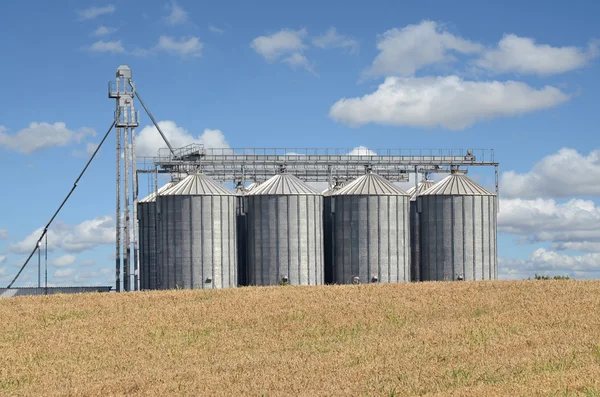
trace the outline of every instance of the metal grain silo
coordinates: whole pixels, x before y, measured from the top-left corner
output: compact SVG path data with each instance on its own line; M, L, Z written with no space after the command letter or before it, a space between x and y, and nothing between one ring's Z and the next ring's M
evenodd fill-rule
M323 249L323 223L322 212L323 198L321 194L291 174L281 172L247 193L246 200L248 238L247 243L248 277L249 285L276 285L286 281L292 285L319 285L324 283L323 264L324 260Z
M424 281L436 280L482 280L497 279L497 246L496 237L497 204L495 195L459 172L454 172L418 196L418 208L422 235L421 254L422 277Z
M361 283L380 282L384 283L410 281L410 244L409 221L409 195L379 175L369 172L355 180L333 194L332 198L334 258L333 263L334 282L338 284L351 284L356 276Z
M159 274L161 282L160 289L182 288L187 289L208 289L233 287L237 286L236 221L236 197L234 193L202 174L192 174L158 196L159 220Z
M146 197L138 201L138 208L137 213L139 229L139 272L140 286L142 290L153 289L157 289L157 259L158 249L157 244L156 201L156 194L160 194L175 185L176 182L169 182Z
M422 182L418 183L417 187L411 187L407 192L410 196L410 228L411 250L411 281L422 281L421 272L420 256L421 242L421 238L419 218L417 210L417 196L420 195L425 191L435 185L435 182L430 180L427 176Z

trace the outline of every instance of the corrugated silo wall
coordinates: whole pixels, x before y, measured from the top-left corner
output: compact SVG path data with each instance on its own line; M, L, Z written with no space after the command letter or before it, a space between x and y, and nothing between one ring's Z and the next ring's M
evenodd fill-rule
M410 231L411 253L410 271L411 273L411 281L421 281L420 249L420 227L418 215L417 210L417 202L418 201L414 200L410 202Z
M151 276L152 269L156 273L156 259L157 249L156 245L155 212L155 202L138 203L139 242L139 259L140 285L142 290L152 289L156 289L156 275Z
M384 196L338 195L333 197L333 218L332 229L334 245L334 277L337 284L351 284L354 276L359 276L361 283L370 283L373 276L377 276L379 282L388 283L410 281L410 242L409 219L409 196Z
M333 266L333 247L332 224L331 201L332 200L331 196L323 196L323 237L324 257L324 281L326 284L330 284L334 283Z
M243 286L248 286L247 273L247 261L246 244L247 238L246 211L244 207L244 196L237 196L236 201L237 199L236 228L237 241L238 275L238 285Z
M497 216L495 196L449 195L441 196L419 196L420 206L421 234L422 238L421 251L422 277L424 281L456 280L460 277L465 280L494 280L498 278L497 259L497 239L496 228Z
M248 256L248 281L250 285L278 285L283 277L287 277L290 285L320 285L324 283L324 273L322 195L251 195L246 197L248 234L247 248Z
M159 197L160 214L159 219L159 240L160 254L159 273L161 284L159 289L205 289L237 287L237 277L236 196L188 196L166 195ZM210 283L205 281L211 279Z

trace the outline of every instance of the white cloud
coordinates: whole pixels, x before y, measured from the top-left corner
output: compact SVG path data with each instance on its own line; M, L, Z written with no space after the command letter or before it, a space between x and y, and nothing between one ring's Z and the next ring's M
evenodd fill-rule
M532 200L516 199L500 199L500 212L498 216L498 231L519 235L521 242L548 242L553 243L552 248L557 250L572 249L588 251L598 247L600 240L600 209L593 201L577 199L572 199L565 203L559 203L551 199L536 199Z
M6 229L0 229L0 240L2 240L7 239L8 235L8 230Z
M450 52L465 54L477 53L483 49L481 45L454 35L446 31L434 21L423 21L417 25L409 25L401 29L395 28L387 31L379 37L377 47L380 51L369 70L365 74L369 76L412 76L419 69L425 66L442 62L449 62L455 59Z
M513 81L504 82L492 81L465 81L457 76L441 77L406 78L388 77L375 92L359 98L342 98L332 106L329 113L330 117L338 121L355 126L371 123L425 127L443 127L453 130L459 130L483 120L516 115L556 106L568 100L569 96L552 86L546 86L542 89L537 90L524 83Z
M60 269L56 271L55 270L54 277L59 278L64 278L69 277L73 275L75 271L75 269L71 268L67 269Z
M536 44L533 38L522 37L512 34L507 34L500 40L497 47L493 49L487 49L474 64L497 73L512 72L537 74L542 76L567 72L584 66L592 59L598 55L598 48L597 43L590 43L587 49L572 46L562 47L554 47L544 44Z
M209 25L209 30L215 33L217 33L221 34L225 32L224 30L219 28L212 25Z
M191 144L203 144L205 148L230 148L223 134L220 130L207 129L200 135L195 136L182 127L180 127L173 121L159 121L158 124L170 143L175 148L179 148ZM156 156L159 148L167 147L162 138L157 130L154 126L146 126L141 130L139 135L136 139L136 154L140 156Z
M318 76L314 69L314 63L310 62L305 56L298 52L292 54L288 57L282 60L282 62L286 63L292 67L292 69L303 68L310 72L316 76Z
M174 1L172 1L170 7L171 13L165 18L165 22L170 25L177 25L184 24L188 19L188 12L186 11Z
M347 155L359 155L374 156L378 154L364 146L358 146L350 151Z
M303 42L303 39L307 33L306 29L296 31L288 29L283 29L268 36L260 36L253 39L251 46L256 52L264 57L268 61L274 61L285 55L301 51L307 47Z
M65 122L57 122L53 124L43 122L41 123L33 122L26 128L21 130L15 135L9 135L5 132L6 128L0 126L0 145L12 150L16 150L22 153L31 153L38 150L56 146L65 146L73 141L80 142L85 136L93 136L96 134L94 130L86 127L81 128L78 132L67 129Z
M107 41L99 40L91 45L89 48L90 51L95 52L125 53L125 50L121 43L121 40L111 41Z
M177 39L169 36L160 36L159 41L155 49L159 51L164 51L170 54L182 57L200 57L204 45L203 44L198 37L193 37Z
M6 261L7 257L6 255L0 255L0 265L1 265Z
M103 25L101 25L91 34L94 36L98 36L96 37L108 35L117 31L118 29L110 27L107 27Z
M600 181L600 150L596 149L585 155L571 148L562 148L558 152L545 157L532 167L531 171L520 174L514 171L503 172L500 183L500 192L503 197L533 198L540 197L563 197L587 195L594 196L600 196L600 185L594 181Z
M596 253L600 253L600 242L591 242L585 241L583 242L564 242L552 243L549 247L550 249L558 251L563 251L568 250L575 251Z
M58 267L66 267L72 265L74 262L75 264L76 256L71 254L67 254L62 256L61 256L49 262L51 266Z
M101 15L107 14L111 14L117 9L112 5L108 5L103 7L91 7L81 11L77 11L80 20L86 20L93 19Z
M85 151L74 150L72 153L73 156L78 157L86 158L90 157L90 155L94 153L94 152L98 146L98 144L96 143L89 142L87 143L86 144Z
M79 273L73 278L74 283L78 283L93 279L99 279L106 280L110 279L112 282L112 275L113 269L104 268L97 271L87 271Z
M89 142L86 145L86 153L91 155L91 153L92 155L97 148L98 148L98 144L97 143L93 143Z
M600 275L600 253L591 253L583 255L570 255L562 254L542 248L538 248L526 259L518 259L502 257L498 257L499 265L499 278L504 279L520 279L533 278L535 274L555 276L558 275L566 275L577 278L598 278Z
M357 41L349 37L339 34L334 27L330 27L326 33L318 37L313 39L313 43L316 47L324 49L335 48L340 48L347 49L351 53L355 53L358 51L359 45Z
M48 231L48 251L54 251L57 249L62 249L67 252L79 252L90 249L103 244L114 244L115 240L115 223L112 217L108 216L103 216L88 220L76 225L68 225L57 221ZM38 228L20 242L9 244L9 250L14 253L21 254L28 253L33 250L38 239L42 233L43 228Z
M88 267L97 265L95 260L85 260L87 261L80 262L79 265L81 267ZM113 260L114 262L114 257Z

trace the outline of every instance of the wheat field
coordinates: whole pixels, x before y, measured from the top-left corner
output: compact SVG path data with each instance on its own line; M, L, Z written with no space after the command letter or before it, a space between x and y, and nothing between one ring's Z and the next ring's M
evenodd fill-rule
M0 396L147 396L290 396L466 396L600 396L600 281L553 280L464 282L342 286L246 288L212 291L175 291L23 297L0 300Z

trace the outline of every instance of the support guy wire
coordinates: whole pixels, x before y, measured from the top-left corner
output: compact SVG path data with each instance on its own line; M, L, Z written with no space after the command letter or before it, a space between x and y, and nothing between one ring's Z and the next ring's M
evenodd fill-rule
M47 233L50 226L56 217L70 197L74 191L78 184L78 183L84 174L104 142L108 136L110 132L115 125L118 119L115 119L106 133L98 146L90 158L82 171L74 183L74 184L70 191L45 227L41 235L37 241L35 247L32 251L27 259L15 277L8 286L7 288L11 288L14 283L18 278L33 256L35 252L39 248L44 237Z
M158 125L158 124L153 116L149 110L148 110L140 96L138 92L135 88L130 79L129 82L133 92L148 115L156 128L160 134L167 145L172 155L174 156L175 154L174 150L164 134Z

